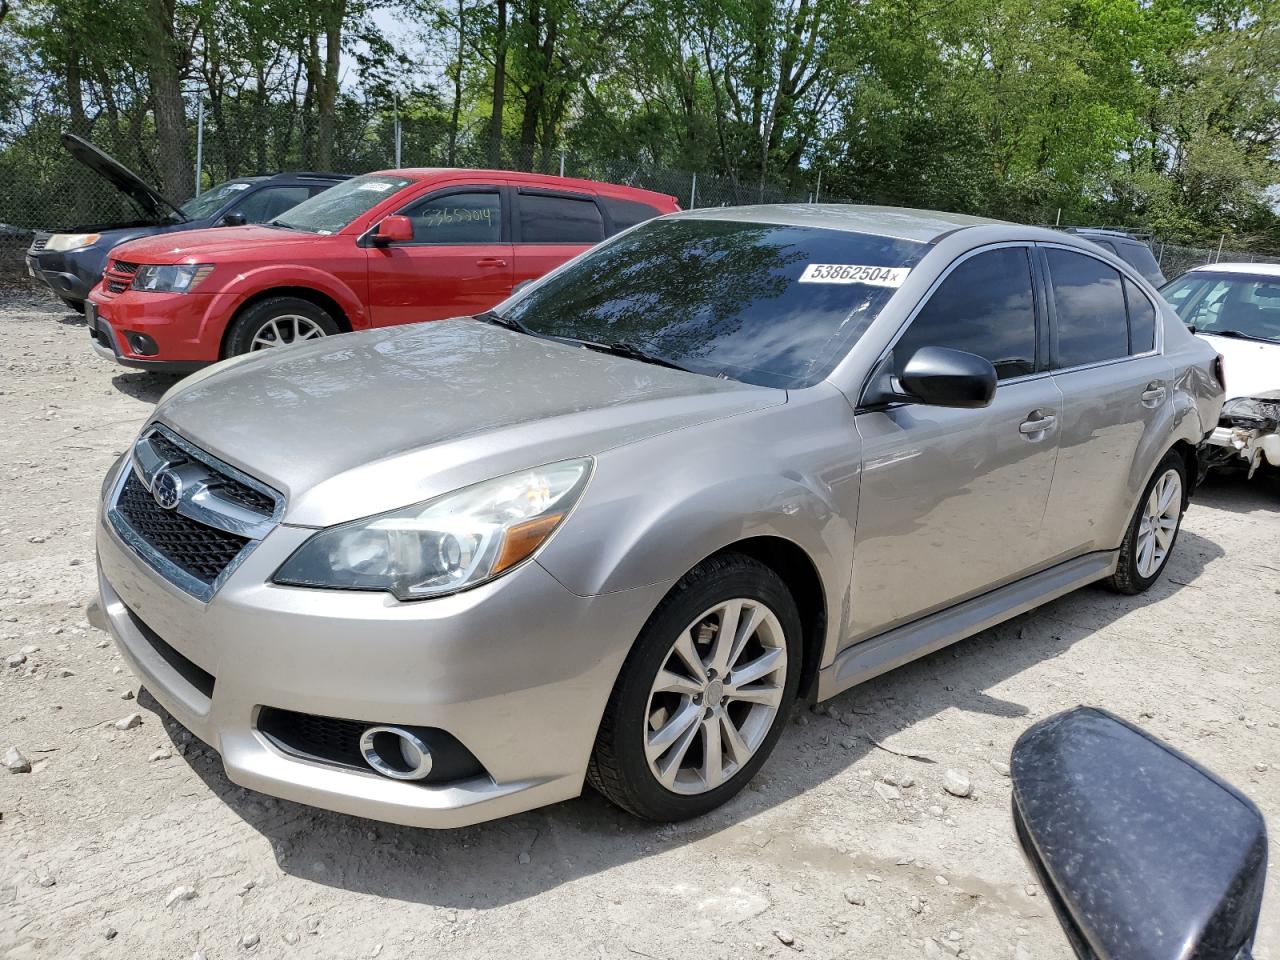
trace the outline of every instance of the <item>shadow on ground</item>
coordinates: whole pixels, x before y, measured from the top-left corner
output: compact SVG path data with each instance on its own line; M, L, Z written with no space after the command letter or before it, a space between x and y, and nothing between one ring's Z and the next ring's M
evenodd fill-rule
M830 703L846 718L843 723L798 705L789 724L772 757L756 780L728 805L703 818L674 826L644 824L616 809L588 788L581 798L502 820L454 831L433 831L383 824L278 800L238 787L227 779L216 753L197 744L186 754L194 770L231 810L270 841L281 870L298 877L358 893L447 907L483 909L521 900L566 883L716 834L808 791L878 752L877 743L949 709L1016 719L1030 713L1026 705L1002 699L987 692L1009 678L1050 661L1093 632L1138 609L1187 588L1222 551L1217 544L1184 530L1165 576L1144 596L1118 596L1099 587L1088 587L839 695ZM171 737L180 742L190 736L145 692L139 704L161 714ZM529 864L519 863L522 852L531 855Z
M112 385L118 390L126 395L142 401L154 404L174 385L184 378L185 374L166 374L150 372L124 372L115 375L112 379Z

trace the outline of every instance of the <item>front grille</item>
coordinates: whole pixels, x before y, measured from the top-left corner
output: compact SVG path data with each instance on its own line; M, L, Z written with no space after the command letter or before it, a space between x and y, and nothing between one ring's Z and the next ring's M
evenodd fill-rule
M137 272L139 264L129 262L120 260L112 260L112 272L130 276Z
M202 583L211 586L250 541L246 538L209 527L188 518L177 512L160 507L131 468L115 506L136 534L161 556Z
M258 714L257 725L259 731L286 753L316 761L371 772L360 751L359 742L364 731L370 727L383 724L320 716L272 707L262 706ZM453 735L442 729L401 725L405 729L415 734L427 745L432 757L431 771L422 781L412 781L421 784L435 784L462 780L487 774L478 759Z
M225 475L220 475L211 486L215 487L220 495L254 511L262 513L265 518L271 516L275 508L275 501L269 496ZM153 447L172 465L193 461L194 458L160 433L153 433L149 438Z
M128 288L128 284L124 282L111 279L108 279L105 285L107 290L112 293L118 294L123 292Z
M37 234L34 239L31 248L32 251L41 251L45 249L51 236L47 234Z

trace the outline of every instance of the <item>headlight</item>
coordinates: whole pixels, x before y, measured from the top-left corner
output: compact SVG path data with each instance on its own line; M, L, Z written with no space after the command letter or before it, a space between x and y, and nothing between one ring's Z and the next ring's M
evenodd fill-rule
M59 252L69 251L92 245L100 239L100 233L79 233L77 234L54 234L49 237L44 249Z
M404 509L330 528L311 537L277 571L274 582L299 586L388 591L405 601L439 596L483 583L519 565L547 541L572 509L590 477L590 458L560 462L486 481Z
M139 267L134 276L132 289L155 292L182 293L190 292L213 271L213 264L179 264L177 265L144 265Z

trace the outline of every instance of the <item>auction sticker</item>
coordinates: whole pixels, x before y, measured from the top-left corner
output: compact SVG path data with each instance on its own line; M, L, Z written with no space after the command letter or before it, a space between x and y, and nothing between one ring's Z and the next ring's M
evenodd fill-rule
M857 284L896 288L901 286L909 274L910 267L888 267L842 264L809 264L799 278L799 282L806 283Z

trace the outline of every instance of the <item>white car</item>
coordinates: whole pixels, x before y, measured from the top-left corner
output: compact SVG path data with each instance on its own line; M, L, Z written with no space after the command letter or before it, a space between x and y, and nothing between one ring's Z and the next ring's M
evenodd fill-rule
M1280 468L1280 264L1258 263L1220 263L1197 267L1167 284L1160 291L1191 330L1213 346L1224 359L1227 395L1219 426L1212 432L1203 462L1206 467L1237 465L1247 467L1250 476L1264 463Z

